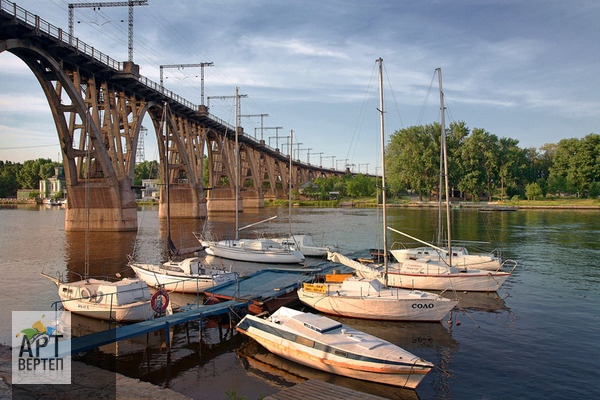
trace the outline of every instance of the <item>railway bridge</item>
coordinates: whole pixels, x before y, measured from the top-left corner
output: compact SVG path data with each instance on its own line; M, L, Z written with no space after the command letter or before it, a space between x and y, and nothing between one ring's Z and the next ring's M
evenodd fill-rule
M325 169L295 160L290 163L288 156L243 132L242 128L233 126L211 114L206 106L194 104L139 74L139 66L131 61L119 62L59 28L9 1L0 0L0 52L7 51L19 57L31 70L39 82L50 107L60 143L67 188L66 230L75 231L89 229L93 231L125 231L137 229L137 208L133 184L137 146L144 117L149 114L156 134L160 157L162 182L169 182L169 207L171 216L182 218L202 218L209 212L236 210L235 181L239 182L240 194L238 210L263 207L265 199L287 198L290 184L293 191L315 178L344 174L334 169ZM209 186L203 184L203 158L208 157ZM160 217L166 216L167 206L163 201L166 196L161 195ZM236 134L239 149L236 153ZM167 185L161 185L162 193Z

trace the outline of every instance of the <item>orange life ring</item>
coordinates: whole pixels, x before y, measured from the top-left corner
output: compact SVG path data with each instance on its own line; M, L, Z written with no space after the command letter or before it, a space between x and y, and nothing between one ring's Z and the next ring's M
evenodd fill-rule
M153 294L151 298L151 308L156 312L163 312L166 310L169 303L169 297L166 291L164 290L159 290ZM161 298L160 302L158 299Z

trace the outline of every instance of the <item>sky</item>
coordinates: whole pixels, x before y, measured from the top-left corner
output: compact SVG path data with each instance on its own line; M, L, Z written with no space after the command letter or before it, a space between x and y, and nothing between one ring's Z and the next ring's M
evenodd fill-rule
M140 66L140 74L159 83L159 66L213 62L214 66L204 68L204 96L234 96L236 86L240 87L242 115L269 114L263 118L263 127L283 127L277 133L284 137L294 130L295 158L341 169L348 163L352 171L374 173L381 164L377 59L383 58L386 142L397 129L440 121L438 83L435 68L442 70L447 125L452 121L464 121L469 128L482 128L496 136L518 139L520 147L536 147L597 132L600 119L600 3L596 0L430 0L306 0L302 1L244 0L149 0L149 5L134 7L134 62ZM42 157L60 161L60 147L50 109L37 80L22 61L6 51L0 54L0 160L21 161ZM115 60L127 61L127 7L75 8L75 35ZM195 104L201 104L200 68L168 68L164 70L164 86ZM15 3L56 26L68 30L67 0L23 0ZM210 99L210 113L235 125L233 99ZM244 133L260 138L261 117L242 117ZM149 131L144 140L145 160L157 159L155 132ZM275 128L263 130L264 140L275 148ZM151 121L144 119L144 126L151 128Z

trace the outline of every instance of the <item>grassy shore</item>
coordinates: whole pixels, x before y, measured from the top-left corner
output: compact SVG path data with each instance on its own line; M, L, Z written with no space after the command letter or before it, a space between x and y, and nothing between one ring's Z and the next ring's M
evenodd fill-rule
M506 201L495 200L490 202L480 201L476 202L468 201L453 200L451 204L474 208L492 206L508 206L526 209L531 208L583 209L600 209L600 199L558 198L545 198L537 200L504 200ZM300 200L293 200L293 205L303 207L319 207L323 208L340 207L371 208L377 207L377 198L360 198L358 199L346 199L326 201ZM421 201L416 198L401 197L403 198L397 198L387 199L388 207L437 207L438 202L436 200L430 201L425 200ZM288 200L283 199L279 200L265 201L265 207L280 207L288 205Z

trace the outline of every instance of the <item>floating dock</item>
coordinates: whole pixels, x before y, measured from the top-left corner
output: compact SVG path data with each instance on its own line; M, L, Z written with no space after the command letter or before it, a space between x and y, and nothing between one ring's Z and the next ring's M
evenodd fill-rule
M171 326L212 316L222 315L236 310L241 311L247 307L247 303L235 301L229 301L210 305L196 307L190 310L148 320L103 331L98 332L64 341L59 342L58 357L64 357L93 349L108 344L131 338L140 335L163 329L168 330ZM170 347L169 339L169 335L166 335L167 341L167 346ZM48 351L54 352L54 349L49 346Z
M315 276L295 273L271 270L262 270L257 272L239 280L219 285L205 291L209 303L235 300L248 303L248 311L255 315L265 311L272 312L282 306L290 303L298 299L296 292L302 283L312 281Z

